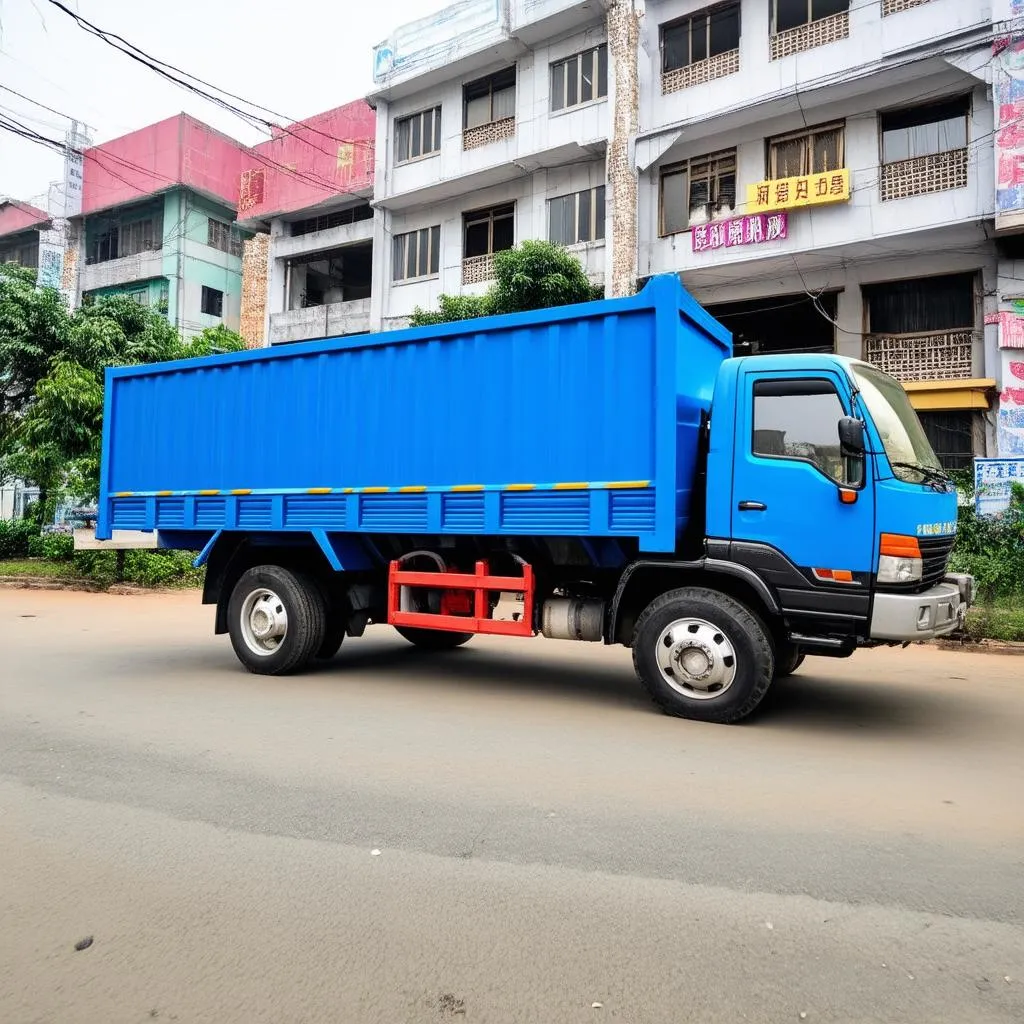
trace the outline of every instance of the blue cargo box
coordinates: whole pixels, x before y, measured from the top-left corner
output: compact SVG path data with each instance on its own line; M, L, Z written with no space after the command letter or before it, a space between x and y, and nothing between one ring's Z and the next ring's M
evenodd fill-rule
M730 335L687 294L674 276L653 278L636 297L373 335L331 339L215 357L107 371L98 538L109 538L112 530L194 531L198 546L217 530L564 536L635 538L643 551L671 551L688 514L702 411L709 410L717 369L730 351Z

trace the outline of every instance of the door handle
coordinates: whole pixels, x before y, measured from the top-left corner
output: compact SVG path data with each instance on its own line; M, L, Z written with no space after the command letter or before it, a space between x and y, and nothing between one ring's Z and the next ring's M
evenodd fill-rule
M740 501L737 508L741 511L767 511L767 505L761 502L753 501Z

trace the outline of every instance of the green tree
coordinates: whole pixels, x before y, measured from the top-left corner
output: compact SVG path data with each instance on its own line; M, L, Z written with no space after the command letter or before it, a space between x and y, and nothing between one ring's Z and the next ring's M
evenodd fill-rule
M0 266L0 474L17 475L40 486L44 517L52 513L53 498L65 487L81 497L95 497L98 487L105 368L205 356L245 348L243 339L221 323L185 343L163 315L124 296L103 297L70 314L58 292L35 289L32 272L12 265Z
M554 307L602 298L603 290L591 284L578 258L561 246L547 241L528 240L494 255L495 282L484 296L440 296L438 311L426 311L417 306L410 320L411 326L426 326L478 317Z

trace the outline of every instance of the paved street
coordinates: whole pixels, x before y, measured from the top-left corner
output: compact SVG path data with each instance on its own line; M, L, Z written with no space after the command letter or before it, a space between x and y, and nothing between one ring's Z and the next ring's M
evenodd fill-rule
M245 675L194 595L130 598L0 590L0 1020L7 1024L128 1024L147 1021L232 1022L636 1022L1020 1022L1024 1013L1024 659L923 650L868 652L844 663L815 661L773 691L757 720L738 728L669 720L654 713L633 678L628 652L595 646L478 640L451 655L423 655L384 629L347 643L336 662L303 678L269 679Z

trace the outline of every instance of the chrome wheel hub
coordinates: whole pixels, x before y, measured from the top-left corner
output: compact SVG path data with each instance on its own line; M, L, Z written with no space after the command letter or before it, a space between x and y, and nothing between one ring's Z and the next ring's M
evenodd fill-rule
M674 621L662 631L657 644L657 662L665 682L680 694L693 699L707 700L719 697L731 687L736 678L736 654L732 643L722 630L704 619L686 618Z
M269 656L276 652L287 635L288 625L287 611L278 595L269 589L261 588L254 591L247 596L241 609L240 622L242 635L247 647L254 653L261 656Z

